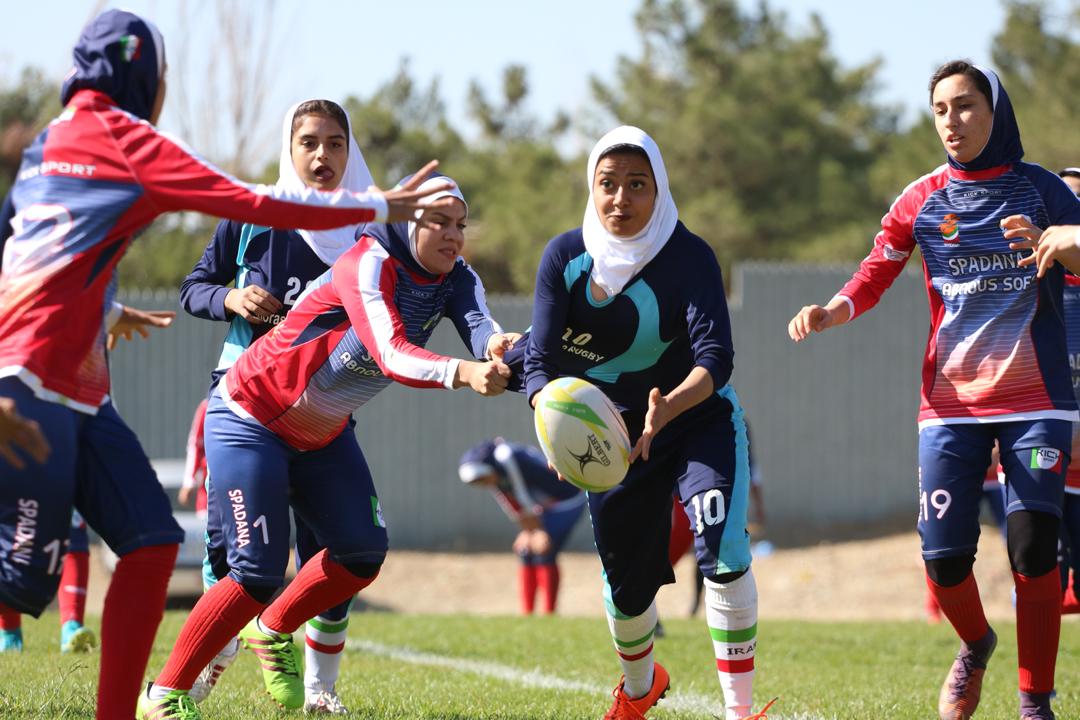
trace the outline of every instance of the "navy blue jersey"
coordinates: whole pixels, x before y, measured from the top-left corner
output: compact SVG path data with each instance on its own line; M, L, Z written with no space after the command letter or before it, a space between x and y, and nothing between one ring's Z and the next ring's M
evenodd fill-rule
M540 450L529 445L497 439L482 442L466 451L460 462L461 466L478 465L495 475L498 483L491 489L498 503L513 520L524 514L541 515L546 511L574 498L583 499L581 490L572 484L559 480L557 476L548 466L546 459Z
M214 384L251 343L280 323L307 286L329 268L314 252L297 232L223 220L218 225L203 255L181 285L180 298L182 307L193 316L205 319L231 322L213 378ZM267 290L284 306L265 323L254 324L225 310L225 298L230 290L229 282L237 288L255 285Z
M527 393L530 398L552 379L562 376L581 377L597 385L623 412L632 434L642 427L650 390L655 387L666 394L679 385L696 365L709 371L717 391L728 383L733 366L733 350L729 318L720 269L711 247L679 223L665 246L621 292L599 303L590 296L589 281L592 259L585 249L580 228L555 237L547 246L538 269L531 331L525 362ZM700 412L715 412L714 404L726 402L714 395L677 419L684 423Z

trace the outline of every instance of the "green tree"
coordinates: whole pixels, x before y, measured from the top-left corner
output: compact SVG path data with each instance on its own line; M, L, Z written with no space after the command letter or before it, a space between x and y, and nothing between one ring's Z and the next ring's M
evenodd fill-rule
M31 67L23 70L17 83L12 86L0 88L0 193L6 195L21 162L22 151L51 118L60 112L58 85L48 80L40 70Z
M828 34L819 17L812 16L810 30L799 36L788 31L786 17L763 2L754 12L744 14L736 0L645 0L636 18L644 49L639 58L621 58L616 81L609 84L593 79L594 96L614 119L646 128L662 148L681 218L714 247L723 262L751 258L835 259L865 253L867 230L884 209L870 190L869 176L876 157L897 125L898 110L873 102L878 62L844 70L829 49Z

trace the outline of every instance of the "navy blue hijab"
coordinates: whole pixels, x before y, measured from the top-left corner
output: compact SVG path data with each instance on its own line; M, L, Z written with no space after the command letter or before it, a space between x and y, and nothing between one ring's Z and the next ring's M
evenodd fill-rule
M979 155L969 162L962 163L947 154L947 159L950 166L965 171L978 171L1019 162L1024 154L1018 126L1012 105L1008 95L995 72L983 66L973 66L985 76L990 86L992 94L991 102L993 109L992 130L987 142Z
M359 227L356 236L357 240L362 235L372 237L386 250L389 255L405 265L408 269L424 278L432 280L438 279L441 275L432 273L425 269L414 256L411 248L410 235L410 222L390 223L368 223ZM451 178L436 173L426 178L425 183L436 180L453 182ZM407 176L397 183L398 188L409 180L411 176ZM437 193L432 199L442 196L442 193ZM459 192L453 196L463 199Z
M61 91L61 104L66 105L78 90L92 89L106 94L122 109L144 119L150 119L164 67L164 44L160 34L153 24L130 12L118 10L107 10L96 17L85 26L73 51L73 67L64 81Z

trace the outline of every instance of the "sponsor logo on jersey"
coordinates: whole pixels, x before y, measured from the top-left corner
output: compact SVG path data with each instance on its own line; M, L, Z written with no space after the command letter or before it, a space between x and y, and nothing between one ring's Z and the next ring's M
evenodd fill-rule
M338 356L344 368L358 375L366 377L377 377L382 375L381 371L377 366L373 368L369 365L374 364L374 360L370 355L365 353L363 358L363 362L357 361L353 355L348 351L344 351Z
M386 525L379 501L377 497L371 496L372 515L373 523L376 527L386 528Z
M944 220L939 226L943 241L948 244L955 244L959 243L959 233L958 229L959 219L957 215L951 213L945 215Z
M1062 467L1062 451L1052 448L1032 448L1030 464L1030 469L1035 470L1041 470L1053 472L1060 472Z

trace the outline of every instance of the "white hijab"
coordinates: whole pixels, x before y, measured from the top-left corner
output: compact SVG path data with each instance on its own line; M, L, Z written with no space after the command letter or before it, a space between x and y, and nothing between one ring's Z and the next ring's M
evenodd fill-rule
M468 206L459 187L450 177L441 175L436 175L429 178L419 185L417 190L422 191L434 186L448 181L453 183L453 187L439 191L421 198L417 202L422 206L426 206L443 197L453 197L458 199L464 204L467 218L468 214ZM419 226L417 222L423 215L424 207L420 207L414 213L414 220L407 223L409 250L414 260L423 268L431 272L422 262L419 257L417 247Z
M316 255L327 265L331 265L354 244L357 225L350 225L328 230L298 230L299 234ZM337 189L364 193L374 182L359 147L354 138L350 126L345 129L348 140L348 158L342 179ZM291 155L292 125L296 111L302 103L295 103L286 113L283 121L278 187L294 190L303 190L307 187L296 172Z
M660 252L674 231L678 218L678 211L670 192L666 170L658 146L648 134L636 127L623 125L609 132L595 145L588 159L587 181L590 192L582 227L585 248L593 260L591 277L610 297L620 292L631 279ZM630 238L616 236L606 230L596 209L592 190L596 168L601 157L608 149L620 145L630 145L641 148L649 158L657 190L652 216L641 232Z

